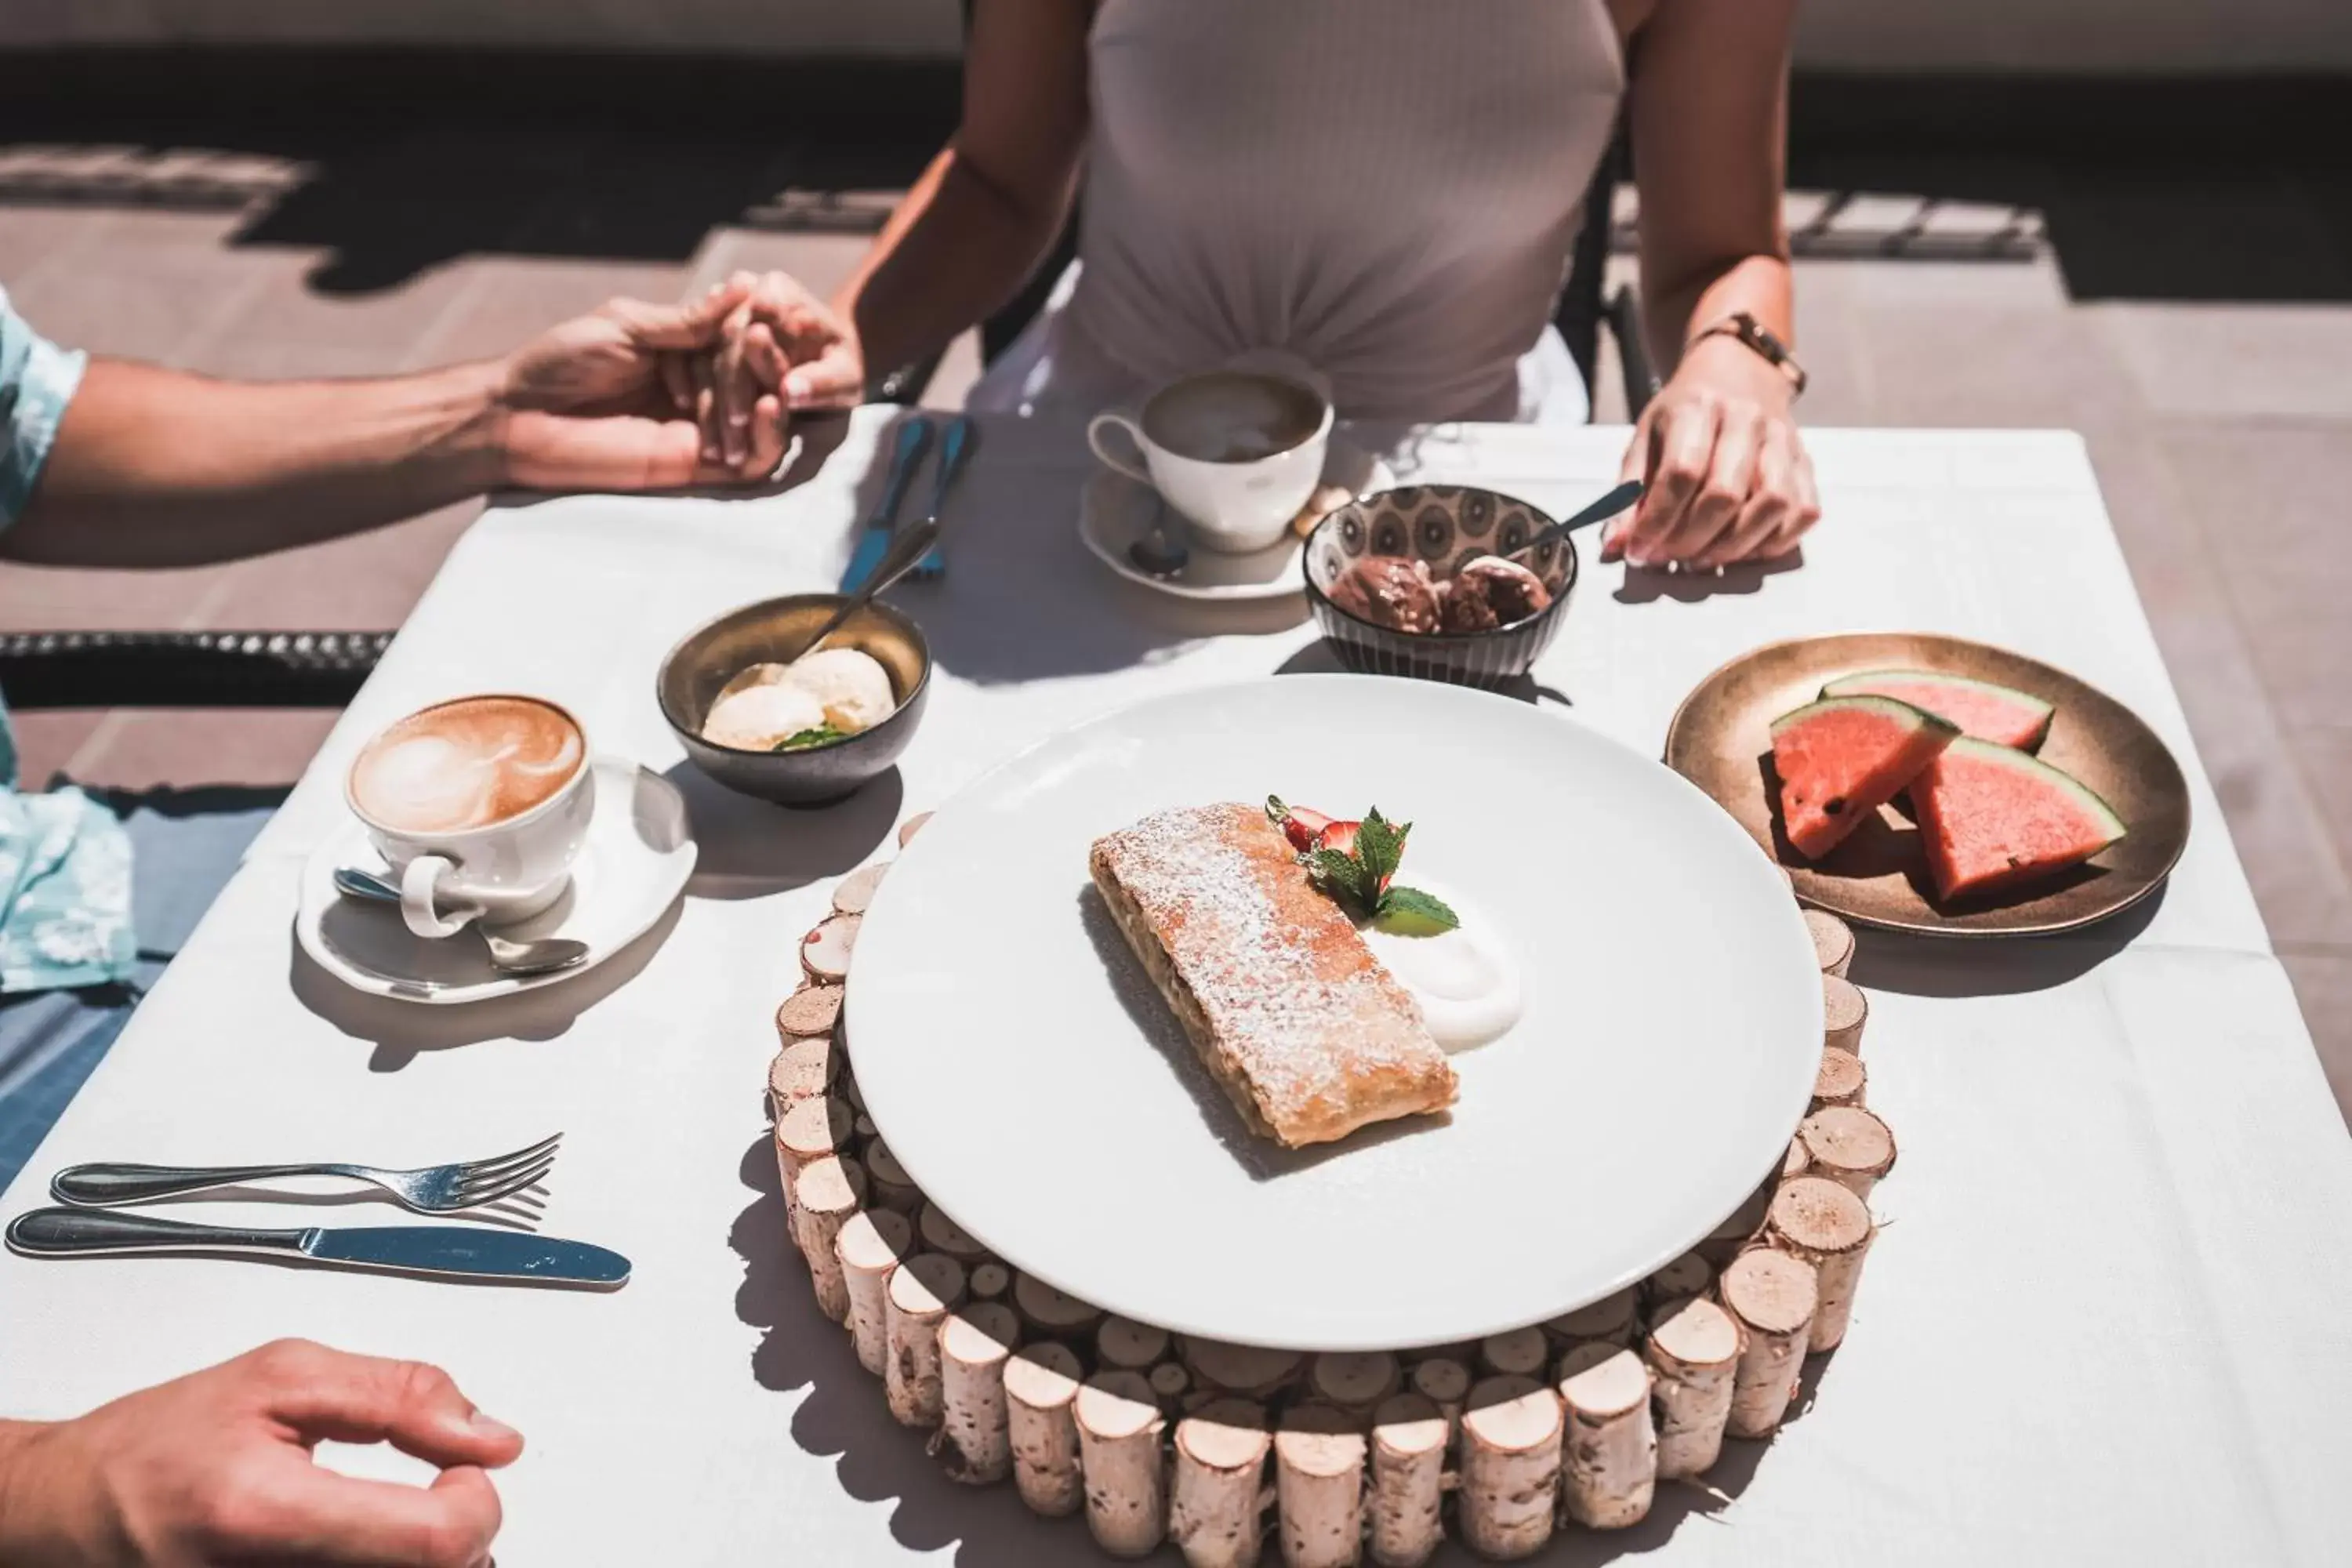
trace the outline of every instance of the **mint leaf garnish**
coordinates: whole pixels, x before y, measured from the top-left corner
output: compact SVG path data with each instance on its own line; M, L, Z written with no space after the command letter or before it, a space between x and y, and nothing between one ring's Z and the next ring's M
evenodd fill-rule
M775 743L772 749L775 753L809 749L848 738L846 732L827 722L824 724L799 731Z
M1384 888L1396 872L1402 854L1405 832L1409 830L1409 824L1402 830L1387 821L1375 807L1369 812L1360 825L1355 842L1355 854L1361 862L1374 889Z
M1461 922L1455 912L1443 901L1421 890L1404 887L1392 887L1381 898L1375 919L1382 928L1401 935L1427 936L1459 928Z
M1370 913L1378 902L1378 886L1368 879L1363 863L1353 855L1334 849L1317 849L1307 858L1310 876L1319 889L1360 913Z

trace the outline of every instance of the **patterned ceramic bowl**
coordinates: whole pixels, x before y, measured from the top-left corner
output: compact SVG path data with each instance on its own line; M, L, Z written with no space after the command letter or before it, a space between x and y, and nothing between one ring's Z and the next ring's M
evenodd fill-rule
M1554 520L1527 501L1476 488L1423 484L1397 488L1361 498L1328 514L1309 535L1301 557L1307 595L1318 626L1350 668L1372 673L1403 675L1489 688L1525 674L1555 637L1580 572L1577 552L1566 535L1538 545L1523 560L1551 593L1550 604L1531 616L1490 629L1463 634L1406 634L1367 621L1332 601L1331 587L1366 554L1416 557L1427 563L1432 577L1447 580L1465 563L1481 555L1508 555Z

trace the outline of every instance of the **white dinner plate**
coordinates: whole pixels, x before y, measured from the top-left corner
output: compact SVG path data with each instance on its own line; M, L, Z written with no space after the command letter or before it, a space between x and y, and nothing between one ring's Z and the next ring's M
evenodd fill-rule
M1808 1102L1822 1047L1822 989L1809 936L1783 879L1731 818L1676 773L1579 723L1505 698L1433 683L1357 676L1294 676L1158 698L1058 735L995 769L943 807L885 881L859 934L846 1033L867 1108L914 1180L961 1224L1013 1264L1100 1306L1180 1331L1293 1350L1397 1348L1471 1339L1564 1312L1638 1279L1709 1232L1775 1169ZM1454 1059L1462 1087L1451 1116L1388 1123L1297 1153L1243 1131L1100 906L1087 872L1090 841L1153 810L1271 795L1346 817L1372 807L1415 825L1399 879L1443 885L1497 927L1527 980L1527 1012L1510 1034Z
M1165 506L1156 490L1115 469L1097 466L1081 489L1078 531L1087 548L1116 574L1157 593L1187 599L1228 602L1280 599L1304 591L1299 560L1303 540L1292 530L1263 551L1226 555L1192 545L1183 572L1173 577L1156 577L1135 565L1129 548L1148 534ZM1394 487L1395 476L1379 458L1336 436L1328 449L1323 482L1343 486L1359 496ZM1182 538L1183 520L1170 511L1169 521L1175 537Z
M520 941L563 937L583 942L589 950L584 961L566 970L525 978L503 975L489 963L486 946L471 930L440 941L419 938L408 931L396 907L343 897L334 887L331 874L341 865L383 873L385 866L357 819L348 819L314 851L304 868L296 921L296 935L303 950L326 971L357 990L394 999L446 1005L470 1002L560 984L585 973L645 934L678 897L698 857L683 797L670 782L626 759L600 755L592 761L597 805L568 889L551 908L526 921L498 928L501 935Z

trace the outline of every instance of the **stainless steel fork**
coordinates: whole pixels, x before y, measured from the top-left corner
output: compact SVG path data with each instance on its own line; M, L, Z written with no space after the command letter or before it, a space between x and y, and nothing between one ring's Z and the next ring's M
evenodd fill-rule
M446 1213L479 1206L510 1196L541 1180L551 1168L562 1136L560 1132L529 1147L488 1159L411 1170L389 1170L346 1163L310 1163L210 1168L184 1168L124 1163L89 1163L68 1167L54 1175L49 1190L58 1201L83 1206L118 1206L218 1187L287 1177L317 1175L342 1177L371 1184L392 1194L402 1205L419 1213Z

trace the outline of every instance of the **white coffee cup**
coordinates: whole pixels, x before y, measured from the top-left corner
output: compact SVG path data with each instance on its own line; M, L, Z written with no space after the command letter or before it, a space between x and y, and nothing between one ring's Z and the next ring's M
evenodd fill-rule
M1191 541L1211 551L1241 554L1265 549L1282 537L1320 481L1334 416L1329 398L1296 376L1235 367L1192 375L1171 384L1151 395L1139 415L1116 410L1097 416L1088 425L1088 443L1101 462L1152 488L1192 524ZM1125 431L1140 453L1140 462L1110 449L1106 437L1113 428Z
M434 940L455 935L476 920L497 925L525 920L551 907L564 892L593 815L595 796L585 732L575 718L556 704L534 698L487 694L434 705L387 727L363 747L346 777L346 802L366 828L400 889L403 919L415 935Z

